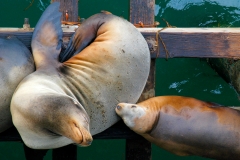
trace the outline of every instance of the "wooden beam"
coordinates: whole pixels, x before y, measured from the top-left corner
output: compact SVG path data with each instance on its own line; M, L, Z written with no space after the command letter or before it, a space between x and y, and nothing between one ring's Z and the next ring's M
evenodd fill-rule
M129 18L131 23L134 24L140 23L144 25L150 25L154 24L154 10L155 0L130 0L130 16ZM126 160L142 160L140 159L150 160L151 158L151 143L142 137L138 138L140 139L126 139ZM138 101L139 102L143 101L147 99L155 96L155 59L151 59L151 68L146 85L142 94ZM156 44L156 39L151 37L150 38L152 39L147 40L149 46L153 46L153 48ZM151 52L154 53L154 51Z
M228 83L230 83L234 88L238 94L238 98L240 101L240 60L229 59L223 58L212 58L208 60L208 62L213 69Z
M154 14L155 0L130 0L130 22L134 24L139 23L139 21L140 21L147 25L152 25L154 22Z
M22 145L24 145L24 149L25 155L26 160L43 160L48 150L49 149L35 150L28 147L24 144Z
M240 59L240 47L239 43L240 35L240 28L169 28L163 29L159 34L158 32L163 28L137 28L142 33L149 45L151 53L152 58L166 58L166 53L165 49L167 49L169 53L168 58L181 57L207 58L233 58ZM0 37L15 36L19 38L29 49L30 47L31 38L32 34L32 31L24 31L23 29L13 28L0 28ZM63 27L64 37L63 39L66 44L68 41L70 36L74 33L74 29L64 28ZM156 37L158 33L158 43L157 44ZM164 49L163 43L167 47ZM163 42L160 40L160 36ZM158 51L158 46L160 47Z
M213 58L240 58L240 47L239 43L240 35L240 28L168 28L161 30L161 28L140 28L139 31L143 34L145 38L152 38L157 35L158 39L159 51L155 48L152 49L152 57L156 57L157 53L160 59L166 57L166 49L169 53L168 58L179 57L190 57ZM164 45L166 46L164 49Z
M74 22L78 22L78 0L52 0L52 2L60 2L60 11L62 14L61 20L63 21ZM69 18L67 20L66 18L66 11L68 15L67 17Z

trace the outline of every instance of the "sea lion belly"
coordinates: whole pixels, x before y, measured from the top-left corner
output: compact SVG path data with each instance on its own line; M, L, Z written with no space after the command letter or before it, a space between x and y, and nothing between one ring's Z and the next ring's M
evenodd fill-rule
M108 15L101 14L90 17L88 21L96 21L103 17L104 17L106 22L99 27L96 38L92 43L79 53L64 63L64 66L60 69L66 76L70 82L77 84L75 86L79 92L75 95L79 101L85 108L89 115L91 120L91 134L95 134L104 130L116 122L118 118L115 113L114 109L117 103L124 101L131 102L136 102L140 96L145 84L149 72L150 58L149 50L144 39L136 29L128 22L119 17ZM126 34L121 31L128 31Z
M0 107L0 132L4 131L12 126L12 120L10 112L10 104L12 96L19 83L20 83L22 79L34 71L34 63L32 55L30 52L23 43L19 41L16 37L11 37L7 38L0 38L0 100L1 98Z

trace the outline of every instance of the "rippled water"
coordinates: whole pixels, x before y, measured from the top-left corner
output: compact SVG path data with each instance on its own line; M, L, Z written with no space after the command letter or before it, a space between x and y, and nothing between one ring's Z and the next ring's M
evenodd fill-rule
M181 27L234 27L238 27L240 24L240 0L166 0L164 1L156 1L155 10L155 16L159 17L163 17L168 20L174 25Z
M205 60L194 58L195 59L187 58L177 58L168 60L162 59L157 59L156 69L157 67L156 76L156 95L179 95L188 96L229 106L240 106L240 103L236 92L231 85L227 83L214 71L209 66ZM240 27L240 1L238 0L196 0L166 0L164 1L156 1L155 12L156 19L161 23L161 27L165 27L167 25L162 20L162 18L166 19L171 25L179 27ZM176 159L180 160L201 159L207 159L195 156L185 157L176 156L154 146L153 145L153 159L158 159L158 156L164 159Z
M225 105L236 106L240 106L240 104L237 95L232 86L227 83L214 71L208 65L205 60L196 58L192 59L188 58L177 58L173 59L157 59L156 86L156 95L181 95L195 97L203 100L210 101ZM160 22L160 27L165 27L166 25L162 18L166 19L171 25L179 27L240 27L240 0L156 0L155 11L156 20ZM24 10L33 0L8 0L0 3L0 27L22 27L24 17L29 18L31 26L34 27L41 14L49 4L51 0L35 0L32 5L26 10ZM109 159L119 160L124 159L124 142L120 140L116 140L111 142L107 141L95 141L91 147L80 149L78 159L96 159ZM129 0L97 0L93 1L87 0L79 0L79 16L86 18L102 10L106 10L123 17L128 19L129 15ZM2 143L1 141L0 145L2 152L0 152L0 159L16 159L15 155L24 157L22 148L21 148L19 143ZM153 160L160 159L180 159L187 160L192 159L196 160L205 158L195 157L179 157L153 146ZM13 155L11 152L16 149L20 151ZM112 145L117 144L116 148L109 146L110 143ZM50 160L50 154L45 158ZM6 151L2 151L5 147ZM15 146L13 149L10 147Z

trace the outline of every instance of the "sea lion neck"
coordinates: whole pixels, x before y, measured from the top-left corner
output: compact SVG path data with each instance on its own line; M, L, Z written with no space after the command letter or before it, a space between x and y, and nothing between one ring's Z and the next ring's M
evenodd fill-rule
M159 112L161 109L161 103L163 102L159 101L154 101L151 99L155 99L155 97L153 98L151 98L145 101L139 103L137 104L143 107L147 109L145 110L149 110L153 112Z

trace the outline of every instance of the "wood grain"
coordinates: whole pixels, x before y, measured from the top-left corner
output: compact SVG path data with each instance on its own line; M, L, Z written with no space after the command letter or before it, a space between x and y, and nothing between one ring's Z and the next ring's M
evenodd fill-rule
M135 23L139 23L139 21L143 22L143 24L150 25L154 23L154 14L155 0L130 0L130 22L134 24Z
M53 2L60 2L60 12L62 13L62 17L61 20L64 21L77 22L78 20L78 0L53 0ZM66 9L68 12L68 20L65 19Z
M205 58L231 58L240 59L240 29L236 28L167 28L162 30L158 35L158 41L156 40L156 36L159 30L163 28L137 28L142 34L145 38L148 43L152 58L166 58L166 52L160 39L161 37L169 53L169 58L182 57ZM30 49L30 45L32 33L32 31L25 31L21 29L15 28L0 28L0 37L15 36L18 38ZM67 28L63 28L64 36L64 40L66 44L75 30ZM160 47L158 51L158 46ZM160 55L157 57L155 56Z

